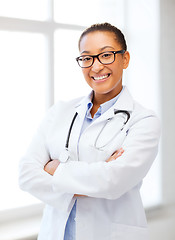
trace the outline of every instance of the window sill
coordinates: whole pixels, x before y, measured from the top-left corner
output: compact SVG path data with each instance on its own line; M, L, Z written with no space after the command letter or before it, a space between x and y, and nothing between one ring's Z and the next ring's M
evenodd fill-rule
M161 205L160 205L150 208L146 209L146 214L148 222L155 221L157 220L155 219L161 219L170 218L171 216L175 216L175 204L171 203L173 204Z
M0 220L0 240L36 240L37 238L38 233L42 216L44 205L42 204L36 204L38 205L33 205L17 209L13 209L2 212L1 211ZM164 221L175 216L175 205L171 204L173 205L162 206L158 206L153 208L146 209L146 213L148 222L148 225L151 225L157 222Z
M16 209L7 210L2 212L1 211L0 224L0 240L36 240L37 238L38 233L42 215L44 205L42 204L36 204L38 205L33 205Z

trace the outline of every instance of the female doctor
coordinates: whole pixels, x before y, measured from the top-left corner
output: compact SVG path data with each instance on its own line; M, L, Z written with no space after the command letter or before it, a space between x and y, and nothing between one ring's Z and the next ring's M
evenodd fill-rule
M92 89L91 93L86 97L73 100L69 102L60 102L54 105L48 112L32 141L25 156L21 159L19 181L21 189L27 191L42 201L46 204L38 240L148 240L147 224L140 194L141 183L153 163L157 153L160 131L159 122L154 113L134 101L126 86L122 85L123 70L128 67L130 57L123 34L118 28L107 23L93 25L82 33L79 42L80 55L76 60L81 68L86 81Z

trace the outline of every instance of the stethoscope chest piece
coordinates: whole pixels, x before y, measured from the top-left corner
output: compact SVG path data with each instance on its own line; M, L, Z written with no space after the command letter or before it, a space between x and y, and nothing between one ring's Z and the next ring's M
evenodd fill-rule
M69 152L67 148L65 148L61 153L59 157L59 161L63 163L67 162L69 158Z

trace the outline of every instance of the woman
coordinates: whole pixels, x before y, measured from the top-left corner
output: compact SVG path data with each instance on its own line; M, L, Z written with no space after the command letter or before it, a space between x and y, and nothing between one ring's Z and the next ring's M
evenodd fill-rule
M133 100L127 88L122 85L123 70L128 67L130 57L123 34L120 30L107 23L91 26L82 33L79 42L80 55L76 60L81 68L86 81L93 90L86 98L76 99L66 103L60 102L49 110L20 165L20 185L22 189L29 192L46 204L40 232L38 239L43 240L139 240L148 240L147 224L140 194L141 183L156 157L160 132L159 122L153 112L146 109Z

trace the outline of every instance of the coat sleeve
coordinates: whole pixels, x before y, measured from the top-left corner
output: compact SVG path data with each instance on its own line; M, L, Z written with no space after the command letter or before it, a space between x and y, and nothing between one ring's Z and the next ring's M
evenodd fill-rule
M19 185L21 189L28 192L43 202L64 211L68 206L72 199L73 195L74 194L62 192L57 191L53 191L52 184L52 176L44 171L44 167L46 163L50 160L50 156L47 147L47 133L51 124L53 119L54 119L55 109L52 107L48 112L45 118L40 126L29 147L26 153L20 162L19 167Z
M133 124L130 128L127 136L123 144L124 153L114 161L108 162L109 163L103 162L90 163L82 162L70 161L66 163L61 163L55 172L52 181L54 191L73 194L80 194L92 197L111 199L117 199L135 186L144 178L151 166L157 154L160 134L160 124L157 118L153 115L142 118Z

